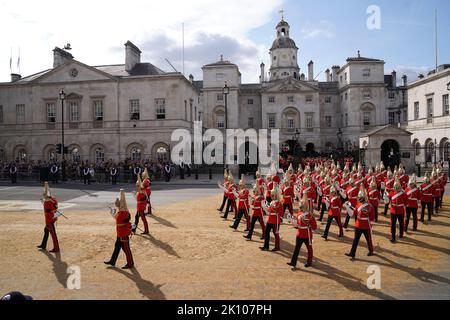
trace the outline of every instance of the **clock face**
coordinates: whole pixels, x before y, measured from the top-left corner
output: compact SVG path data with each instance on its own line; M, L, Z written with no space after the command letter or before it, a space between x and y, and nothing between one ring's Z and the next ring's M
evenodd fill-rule
M76 78L78 74L78 70L74 68L73 67L70 71L70 75L75 78L75 76Z

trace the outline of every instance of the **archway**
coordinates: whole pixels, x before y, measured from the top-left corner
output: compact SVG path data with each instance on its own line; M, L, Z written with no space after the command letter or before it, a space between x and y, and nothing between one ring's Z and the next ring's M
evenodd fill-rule
M382 145L381 146L381 159L386 166L387 168L388 166L392 169L400 164L400 148L399 144L396 140L390 139L385 141L384 141Z
M310 143L306 144L306 152L308 156L313 155L315 152L315 147L314 143Z

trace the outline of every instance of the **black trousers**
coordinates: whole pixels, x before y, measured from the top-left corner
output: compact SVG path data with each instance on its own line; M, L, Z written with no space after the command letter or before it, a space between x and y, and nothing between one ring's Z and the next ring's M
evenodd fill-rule
M129 238L128 236L126 237L117 237L115 244L115 247L112 255L110 261L113 265L115 265L119 254L121 249L123 250L126 256L128 266L134 266L133 258L132 255L129 243Z
M328 216L326 227L323 236L326 238L328 235L331 224L333 220L334 219L337 223L339 227L339 237L342 237L343 235L343 229L341 221L341 217L336 217Z
M389 203L387 204L385 204L384 209L384 216L387 216L387 214L389 207Z
M285 203L287 204L283 204L283 216L286 210L287 208L289 212L292 217L294 215L293 211L293 207L292 203Z
M316 197L317 201L317 210L320 211L322 206L323 206L322 201L323 196L318 196L318 200Z
M11 183L15 184L16 182L17 184L17 173L13 174L11 174Z
M270 238L270 232L272 231L274 235L275 239L275 248L279 249L280 247L280 237L278 232L279 230L279 225L275 224L267 223L266 229L264 235L264 245L263 247L267 249L269 248Z
M268 204L270 204L272 200L271 197L266 197L266 200Z
M238 209L238 213L236 218L232 226L235 229L237 229L239 225L240 221L245 214L246 219L249 219L248 213L246 209ZM248 220L246 221L247 225L246 230L250 229L249 228L250 221Z
M434 210L434 214L438 214L439 210L440 201L440 197L433 197L435 207L434 208L435 212Z
M373 247L370 230L361 229L355 228L355 234L354 239L350 253L353 256L355 256L358 245L362 234L364 234L364 236L366 240L368 246L369 252L373 253Z
M296 240L296 244L291 260L291 265L296 266L300 250L302 245L305 244L307 248L308 253L307 264L311 264L312 263L313 249L309 242L309 239L305 238L307 239L297 237Z
M85 184L90 184L90 180L89 176L91 175L87 174L89 175L85 175L83 174L84 185Z
M113 175L115 176L111 176L112 185L116 185L117 181L117 175Z
M417 229L418 222L417 211L418 208L411 207L407 207L406 210L406 216L405 227L405 231L407 231L411 215L412 213L413 219L413 231L416 231Z
M261 238L264 238L265 231L265 227L264 220L262 216L256 216L258 217L253 216L252 218L250 227L249 232L247 236L250 240L252 237L256 222L259 221L260 224L262 229L262 234Z
M404 227L404 216L403 214L399 215L395 214L391 214L391 240L395 240L396 238L396 224L397 220L399 223L399 227L400 231L399 236L400 234L400 238L403 237Z
M431 221L431 217L433 213L433 203L431 202L422 202L421 205L421 222L424 222L425 207L427 208L428 214L428 221Z
M347 214L344 224L344 228L347 229L350 219L350 215L348 214ZM356 221L356 218L357 216L355 212L353 216L355 221Z
M59 245L57 236L56 231L55 225L56 224L52 223L48 226L46 225L44 228L44 234L40 247L44 248L45 249L47 245L49 234L53 235L52 236L53 244L53 249L54 249L58 251L59 249ZM51 228L52 230L48 229Z
M322 203L318 204L321 206L320 213L319 221L322 221L323 219L324 214L326 209L326 204Z
M233 209L234 212L237 213L236 204L235 199L231 199L227 198L227 204L225 212L223 217L224 217L226 220L230 211L230 208Z
M225 208L225 206L227 199L226 195L224 194L221 206L220 205L219 211L221 211L222 213L224 206Z

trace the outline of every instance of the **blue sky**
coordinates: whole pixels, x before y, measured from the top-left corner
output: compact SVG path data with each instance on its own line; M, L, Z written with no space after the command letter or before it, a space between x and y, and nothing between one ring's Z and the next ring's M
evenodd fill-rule
M371 0L226 0L167 0L163 1L127 0L125 8L122 0L78 0L76 4L68 0L59 0L56 6L54 0L0 0L0 29L2 33L2 45L0 49L0 82L10 81L10 71L9 64L12 50L13 61L12 72L18 72L17 63L20 47L20 70L23 77L52 67L53 47L71 43L75 59L89 65L117 64L124 63L124 44L128 39L142 49L142 61L151 62L166 71L173 71L165 60L169 59L178 70L182 72L182 22L185 26L185 75L192 73L197 80L202 78L201 67L205 64L217 61L221 55L238 65L245 83L258 81L260 63L264 62L269 65L268 51L275 36L275 27L280 19L279 9L285 10L285 20L291 24L291 35L299 48L299 62L302 72L306 72L307 62L314 60L316 74L334 65L343 65L347 57L356 55L359 49L363 56L386 60L385 72L389 74L394 68L400 75L407 73L411 80L419 73L425 73L434 67L434 11L438 8L439 24L439 63L450 63L450 18L450 0ZM366 23L368 18L367 7L377 5L381 11L381 30L368 30ZM62 14L60 8L71 8ZM323 72L318 79L324 80Z

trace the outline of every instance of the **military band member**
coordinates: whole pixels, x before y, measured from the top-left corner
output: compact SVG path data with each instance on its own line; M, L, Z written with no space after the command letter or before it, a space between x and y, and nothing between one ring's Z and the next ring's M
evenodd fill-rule
M348 186L345 192L346 194L346 198L353 208L356 208L358 197L359 187L356 186L353 178L350 178L348 182ZM350 215L347 211L347 215L344 224L344 229L347 229L350 219ZM356 215L355 218L356 220Z
M406 233L408 230L409 221L412 214L413 217L413 231L417 231L418 221L417 211L418 209L418 203L421 198L421 193L419 189L416 184L416 177L414 174L408 182L408 188L404 191L408 197L408 202L406 208L406 217L404 229Z
M116 203L115 204L118 210L115 214L117 236L113 253L110 260L103 262L108 265L115 266L117 259L121 249L123 250L126 256L127 264L121 268L126 269L133 268L134 264L129 242L131 233L131 224L130 222L131 218L130 213L127 206L124 189L120 189L120 198L116 199Z
M267 203L270 204L272 200L271 195L271 191L272 193L274 183L272 180L272 176L269 174L267 177L265 187L265 198Z
M375 222L378 222L378 207L380 199L380 192L377 185L376 177L374 176L373 176L370 182L370 184L368 190L369 203L373 206L375 213Z
M300 198L303 198L304 194L305 196L305 193L308 201L308 206L309 210L313 211L313 204L315 197L316 194L315 191L312 186L311 183L309 176L307 174L303 180L302 189L301 187L300 194Z
M234 183L234 179L232 174L233 173L229 172L228 179L228 184L226 185L227 199L227 203L224 215L221 217L225 220L227 220L228 215L230 211L230 209L232 209L236 218L237 212L237 210L235 198L235 194L234 194L236 187Z
M291 262L287 263L289 265L295 268L297 263L299 253L302 245L305 244L307 248L307 261L304 266L309 268L312 264L313 254L312 240L313 242L313 233L317 228L317 224L315 219L308 207L308 200L305 193L304 197L300 203L300 209L297 216L295 220L291 221L297 230L296 239L296 245L292 257Z
M433 186L433 193L434 213L437 215L439 211L440 201L441 196L442 192L442 183L439 177L438 172L436 168L434 168L432 172L432 176L430 180L430 181Z
M58 182L58 165L56 163L51 166L50 170L52 177L53 183L57 184Z
M425 176L424 180L420 187L421 195L421 221L422 223L426 222L424 220L425 208L427 208L428 218L427 222L430 222L432 220L433 210L433 197L434 187L430 182L429 174L428 171L425 175Z
M390 169L389 169L386 174L386 177L383 182L384 188L383 198L385 198L384 192L387 196L388 195L393 191L393 187L395 180L395 178L393 174ZM385 203L384 212L384 216L387 216L387 214L389 207L389 202L387 203Z
M144 208L144 214L152 215L151 195L151 182L147 168L145 168L143 173L142 174L142 182L141 184L142 188L145 193L146 197L146 208ZM145 209L147 212L145 213Z
M354 259L361 235L364 234L368 247L369 251L367 255L372 257L373 253L372 232L371 222L374 221L375 217L374 209L371 204L367 202L367 197L365 189L362 185L358 194L358 202L356 206L354 214L356 215L355 234L352 246L350 252L345 254L346 255Z
M404 232L404 223L405 209L408 203L408 197L402 189L400 181L397 178L394 184L394 190L388 195L390 202L391 227L391 242L394 243L396 242L396 222L398 221L400 230L399 234L399 238L403 238Z
M258 169L255 174L256 178L255 183L256 187L260 188L259 193L262 197L264 193L264 188L265 182L263 177L262 177L260 172L259 169Z
M280 241L279 230L281 218L283 214L283 207L280 201L280 194L278 190L278 187L275 183L273 189L271 193L271 198L272 200L270 204L267 208L263 208L266 210L268 217L266 228L264 235L264 246L259 248L264 251L269 250L270 236L270 232L272 231L274 235L275 241L275 245L272 251L280 251Z
M252 216L250 228L248 234L243 236L249 240L251 240L256 222L259 221L262 231L261 238L259 239L263 240L264 239L265 229L265 225L263 213L262 202L264 201L264 197L262 196L261 189L257 186L256 185L253 189L252 206L253 206L252 210Z
M438 173L441 180L441 194L439 204L439 208L442 208L443 198L445 192L445 188L447 184L448 180L448 176L447 173L445 173L442 167L439 167L438 169Z
M286 209L288 209L290 215L292 216L294 215L293 210L293 209L294 187L291 180L291 175L287 175L283 186L281 192L282 192L283 208L283 216L284 214Z
M330 193L330 189L332 186L332 181L330 177L328 176L326 176L321 186L321 190L322 194L320 214L319 221L322 222L325 211L329 209L326 206L327 200L329 200Z
M409 179L408 175L405 174L405 171L401 163L398 172L399 181L400 181L403 190L405 190L408 186Z
M110 170L110 173L112 185L116 185L117 183L117 175L118 171L116 167L113 166Z
M343 205L340 197L335 186L330 187L329 203L329 207L327 223L325 229L324 233L322 236L325 240L327 239L329 230L333 219L337 222L339 229L339 237L343 237L343 229L341 219L341 213L342 205Z
M227 201L227 192L225 189L223 195L222 203L219 209L216 209L220 212L222 212L224 208ZM228 183L228 169L226 168L224 172L224 184L223 184L225 188Z
M53 244L53 248L50 252L58 253L60 249L55 227L55 224L57 220L59 215L57 211L58 207L58 202L56 198L51 195L49 189L48 182L44 182L43 202L45 221L44 235L41 243L38 247L39 249L46 250L46 247L49 234L51 235Z
M137 212L136 212L134 225L131 232L135 233L139 223L139 218L141 218L144 224L144 232L141 233L144 234L149 234L148 223L145 216L145 210L147 206L148 202L147 201L147 196L143 187L140 175L137 175L138 179L136 183L136 186L137 190L135 195L137 203Z
M241 175L241 179L239 182L239 191L237 195L238 203L237 207L238 211L237 217L234 221L233 225L229 226L235 230L238 228L241 218L242 220L242 216L245 216L247 226L245 231L248 231L250 226L249 209L249 192L246 188L245 182L244 175Z

